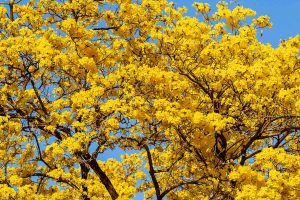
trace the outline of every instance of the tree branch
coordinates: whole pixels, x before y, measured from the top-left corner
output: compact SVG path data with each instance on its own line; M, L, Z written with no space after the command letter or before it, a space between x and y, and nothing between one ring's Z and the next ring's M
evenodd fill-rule
M119 195L116 190L112 184L110 180L105 173L100 167L96 159L92 157L89 153L85 153L80 155L96 174L109 193L111 197L113 200L117 199Z
M116 26L114 27L105 27L93 28L93 30L116 30L120 28L122 26Z
M155 190L157 199L158 200L162 199L161 196L160 192L160 188L159 184L155 175L155 171L153 166L153 162L149 147L145 144L143 145L145 146L143 146L146 151L149 165L149 173L151 177Z
M199 180L204 179L202 178L206 178L207 177L203 177L197 180L182 182L179 183L171 187L164 191L161 195L161 199L170 192L175 189L181 186L186 185L197 185L199 184Z

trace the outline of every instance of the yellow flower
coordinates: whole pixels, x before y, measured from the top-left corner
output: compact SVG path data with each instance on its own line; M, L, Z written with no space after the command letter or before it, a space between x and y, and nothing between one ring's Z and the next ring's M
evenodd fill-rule
M272 23L270 22L270 18L267 16L262 16L258 17L259 18L253 20L253 23L257 26L261 27L262 28L269 27L267 28L272 28Z
M207 3L200 3L196 2L192 5L196 8L197 11L203 13L201 14L208 13L210 10L210 5Z

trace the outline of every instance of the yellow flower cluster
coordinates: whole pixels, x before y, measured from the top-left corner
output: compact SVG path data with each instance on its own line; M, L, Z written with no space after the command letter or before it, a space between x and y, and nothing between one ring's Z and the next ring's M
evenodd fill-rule
M262 199L280 199L284 198L293 199L297 199L300 194L297 190L299 186L300 176L299 172L300 164L298 156L288 154L284 149L277 149L267 148L263 149L261 153L257 154L256 159L252 167L248 166L239 167L229 174L230 179L231 179L239 182L241 190L237 193L237 199L246 199L244 198L253 199L257 198Z
M253 23L257 26L262 28L269 27L267 28L272 28L272 23L270 22L270 18L267 16L262 16L258 17L259 18L253 20Z
M208 13L210 10L210 5L207 3L200 3L196 2L192 5L196 8L197 11L203 13L201 14Z

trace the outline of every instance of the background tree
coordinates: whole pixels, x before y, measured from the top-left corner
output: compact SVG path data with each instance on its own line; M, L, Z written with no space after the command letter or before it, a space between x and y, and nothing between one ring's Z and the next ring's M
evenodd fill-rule
M57 1L47 0L24 2L11 0L0 8L0 160L0 199L133 199L136 192L143 192L145 199L260 199L295 199L300 196L299 119L300 61L299 56L300 36L282 42L277 49L257 40L257 29L272 27L268 16L260 16L247 24L245 19L255 16L255 11L237 5L231 10L226 3L218 3L216 13L210 13L210 5L203 3L193 3L202 19L185 16L186 8L175 8L174 4L163 0L109 0L103 1L87 0ZM124 153L120 160L110 159L106 162L100 161L101 155L111 149L113 153L118 148L135 151L129 155Z

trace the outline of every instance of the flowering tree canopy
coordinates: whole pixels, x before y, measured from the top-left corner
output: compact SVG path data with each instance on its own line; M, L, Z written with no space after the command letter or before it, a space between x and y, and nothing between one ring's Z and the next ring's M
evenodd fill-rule
M258 40L259 30L273 26L267 16L255 17L255 11L238 5L233 7L223 2L218 4L215 12L211 11L209 3L194 3L198 17L188 17L184 7L179 8L165 0L36 0L25 1L11 0L1 3L0 12L0 199L81 199L85 200L106 199L134 199L135 195L142 193L145 199L187 199L300 199L300 60L299 56L300 36L283 41L275 48ZM101 160L102 155L119 151L124 152L120 159Z

